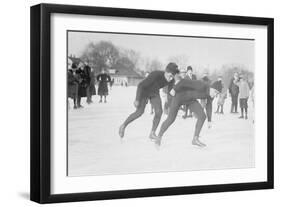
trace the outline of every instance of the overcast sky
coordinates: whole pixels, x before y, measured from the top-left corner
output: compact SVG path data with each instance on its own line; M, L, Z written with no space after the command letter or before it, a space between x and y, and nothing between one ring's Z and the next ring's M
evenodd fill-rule
M237 64L245 66L249 70L254 70L254 48L255 42L252 40L239 40L207 38L176 37L161 36L139 35L116 34L104 33L82 32L68 32L68 55L73 54L79 57L82 53L88 43L92 42L96 43L102 40L111 42L115 45L127 49L132 49L139 52L142 57L156 58L164 64L167 64L170 56L184 56L188 57L187 65L191 65L195 67L202 68L207 67L211 70L216 69L220 69L223 64Z

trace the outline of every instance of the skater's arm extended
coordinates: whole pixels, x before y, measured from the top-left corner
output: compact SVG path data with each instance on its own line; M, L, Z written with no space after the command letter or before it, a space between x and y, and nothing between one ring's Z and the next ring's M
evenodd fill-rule
M147 88L155 82L153 81L156 81L158 74L158 73L153 72L149 74L144 80L139 83L137 87L136 98L135 100L138 101L140 100L141 95L146 88Z
M181 90L187 89L191 89L201 91L206 89L207 85L207 84L200 80L195 80L183 79L181 80L175 85L173 89L176 91L174 92L179 92Z

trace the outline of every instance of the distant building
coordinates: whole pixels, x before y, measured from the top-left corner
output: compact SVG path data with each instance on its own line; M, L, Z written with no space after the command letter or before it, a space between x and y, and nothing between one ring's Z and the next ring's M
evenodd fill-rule
M108 71L112 79L113 77L114 81L114 84L117 85L125 85L127 84L128 86L137 85L143 78L142 76L132 69L114 69L112 68L108 70Z

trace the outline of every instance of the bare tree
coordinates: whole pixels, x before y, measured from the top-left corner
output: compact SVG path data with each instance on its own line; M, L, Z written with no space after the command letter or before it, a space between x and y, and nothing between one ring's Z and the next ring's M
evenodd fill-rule
M177 55L169 57L168 60L169 62L173 62L177 64L180 70L181 69L186 69L189 64L189 57L187 55L183 54L179 55Z
M119 57L119 52L117 48L110 42L105 41L101 41L96 44L92 43L91 43L87 46L81 57L83 59L88 61L93 64L95 68L99 71L101 71L103 67L104 68L110 68L114 65L115 65Z

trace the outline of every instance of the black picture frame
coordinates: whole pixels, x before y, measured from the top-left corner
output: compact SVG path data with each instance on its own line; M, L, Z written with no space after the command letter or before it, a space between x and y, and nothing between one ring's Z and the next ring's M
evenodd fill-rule
M30 35L31 49L30 59L31 65L31 130L31 144L30 159L31 163L30 174L30 199L35 202L42 203L81 201L112 199L129 198L153 196L161 196L202 193L233 191L264 189L272 189L274 186L274 148L273 144L274 130L274 103L273 99L274 95L274 53L274 20L270 18L205 14L186 13L176 12L112 8L80 6L48 4L40 4L31 7L31 37ZM233 184L211 185L144 189L113 191L76 193L72 194L51 194L51 161L50 157L51 145L50 137L51 123L51 90L50 51L50 14L57 13L122 17L145 18L153 19L219 23L243 24L252 25L260 25L267 26L267 57L268 61L267 68L267 102L268 106L267 111L267 125L268 129L267 134L267 182L254 182Z

